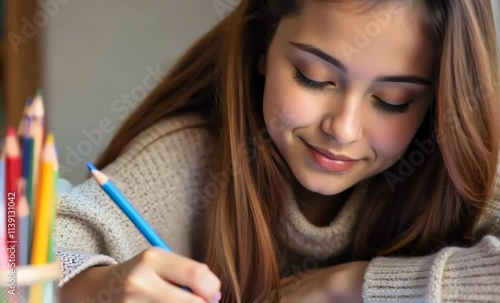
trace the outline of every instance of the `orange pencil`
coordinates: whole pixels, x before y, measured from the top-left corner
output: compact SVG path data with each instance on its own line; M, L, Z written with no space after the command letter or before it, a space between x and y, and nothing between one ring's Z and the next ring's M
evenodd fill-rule
M32 250L31 261L32 264L44 264L48 262L48 255L51 220L51 215L55 198L55 190L54 186L55 176L55 171L54 164L57 157L56 154L53 135L49 135L45 144L41 160L41 166L39 178L39 188L36 208L35 213L35 225Z

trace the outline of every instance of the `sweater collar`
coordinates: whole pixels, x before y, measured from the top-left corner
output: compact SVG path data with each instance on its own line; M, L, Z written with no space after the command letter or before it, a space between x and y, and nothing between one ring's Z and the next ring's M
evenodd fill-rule
M353 235L354 226L355 226L362 200L366 191L366 186L361 183L353 187L353 191L343 207L335 218L331 221L329 225L321 227L314 225L308 221L300 210L297 199L295 197L290 187L287 192L287 198L283 207L283 214L280 229L279 236L286 249L305 256L312 256L319 259L325 259L336 255L342 252L351 242Z

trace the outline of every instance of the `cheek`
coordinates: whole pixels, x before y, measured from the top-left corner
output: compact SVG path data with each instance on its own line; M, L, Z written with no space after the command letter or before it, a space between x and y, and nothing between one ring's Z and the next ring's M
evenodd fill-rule
M269 132L274 133L300 128L311 124L318 119L319 113L319 108L317 100L306 90L298 85L293 78L293 71L289 68L285 66L272 66L267 69L263 101L263 106L264 116Z
M414 121L417 119L407 118L399 118L393 119L395 120L378 123L378 127L370 129L375 130L369 134L370 144L377 155L377 158L384 161L393 162L397 160L405 151L412 140L420 124L420 121Z

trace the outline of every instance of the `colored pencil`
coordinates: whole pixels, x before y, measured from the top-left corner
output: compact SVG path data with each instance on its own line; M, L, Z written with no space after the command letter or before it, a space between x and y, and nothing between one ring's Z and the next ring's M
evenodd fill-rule
M131 221L136 227L145 237L151 245L160 247L169 252L173 252L172 251L156 232L127 199L109 179L106 175L98 170L91 164L87 162L87 166L95 179L100 186Z
M27 191L30 210L30 226L29 231L30 255L32 255L33 243L33 235L35 228L35 217L37 213L37 206L39 203L38 199L40 190L38 186L40 183L39 179L40 175L40 157L42 152L44 137L45 110L41 96L37 95L34 99L32 104L33 110L33 117L31 122L29 131L31 140L30 161L31 166L28 181Z
M57 164L57 158L53 134L49 134L46 140L41 158L41 162L38 189L37 201L35 219L35 228L33 236L33 242L31 254L31 264L35 265L40 264L45 264L49 262L50 250L52 249L51 240L52 233L51 229L54 225L52 221L56 219L53 214L54 204L56 199L55 188L55 183ZM30 303L38 303L40 299L45 297L50 298L51 285L45 285L36 285L31 288L30 299Z
M56 157L53 135L49 135L45 144L42 157L41 158L41 166L39 178L40 182L38 186L39 190L36 202L37 201L35 217L35 225L36 227L34 231L33 240L31 260L31 264L43 264L47 263L48 257L48 250L49 232L52 208L54 201L54 160Z
M28 98L28 99L23 110L23 115L19 124L18 129L18 134L21 135L24 131L26 127L26 122L28 122L31 118L31 117L26 115L29 111L30 113L30 108L32 108L33 99L32 98Z
M17 132L13 127L8 127L6 136L0 147L0 268L4 270L12 267L12 256L7 249L14 246L16 252L15 266L31 267L55 262L54 241L54 230L58 198L57 189L59 174L59 165L53 135L45 136L45 110L41 93L37 92L36 96L32 99L27 100ZM55 300L54 284L47 283L19 287L19 296L11 296L7 294L7 302L25 302L24 294L29 296L29 303L51 302Z
M169 252L173 252L170 248L161 238L145 219L142 217L136 209L106 175L97 169L91 164L87 162L87 166L95 180L111 199L131 221L142 234L147 239L151 245L161 248ZM189 288L185 286L180 286L185 290L190 292Z
M39 171L40 169L40 157L42 153L42 149L44 140L44 135L45 111L43 101L41 95L37 94L33 101L33 119L30 128L32 128L33 146L33 165L32 170L31 191L31 195L33 199L32 203L31 208L32 213L36 214L36 209L38 202L37 200L36 202L37 194L39 191L38 186L39 182L38 179L40 175Z
M18 133L22 140L22 177L26 179L29 177L30 163L31 160L29 152L30 151L29 147L32 136L30 133L31 125L34 115L33 111L34 111L32 99L31 98L25 107L23 114L23 117L19 125Z
M51 217L49 221L50 224L49 229L48 252L48 262L55 262L55 249L54 245L55 241L54 236L55 222L57 213L59 197L58 195L59 175L59 163L56 155L53 160L54 176L54 187L53 191L54 193L54 197L51 210ZM57 150L54 144L55 155L57 154Z
M7 241L8 246L12 245L16 247L16 258L15 262L18 266L19 258L19 249L17 249L17 245L18 237L17 233L19 225L16 216L16 212L18 197L18 183L21 177L21 158L20 149L16 132L13 127L9 127L7 131L7 135L5 143L6 171L6 188L5 186L7 204L6 209L7 217L6 221Z
M7 132L7 136L5 144L6 170L6 190L7 194L12 193L17 193L18 187L18 182L21 175L21 153L20 148L15 130L11 127L9 127Z
M29 228L29 215L30 211L26 195L26 181L22 178L19 183L19 197L18 202L17 213L19 220L19 224L20 228L19 233L19 248L20 252L19 254L20 258L19 263L22 267L29 264L29 236L28 232Z
M7 268L7 257L6 236L7 236L5 227L6 225L6 204L7 206L6 199L5 184L6 182L5 177L6 173L5 168L5 156L3 150L3 145L0 149L1 152L0 157L0 268Z
M21 247L21 254L26 253L21 257L21 261L25 260L23 257L28 257L28 261L31 253L33 219L34 213L30 214L30 209L34 209L33 186L34 143L33 134L34 129L32 125L34 115L33 99L30 98L25 107L23 115L18 131L22 139L22 176L28 212L28 217L23 219L27 222L26 233L25 237L28 238L22 240L26 247Z

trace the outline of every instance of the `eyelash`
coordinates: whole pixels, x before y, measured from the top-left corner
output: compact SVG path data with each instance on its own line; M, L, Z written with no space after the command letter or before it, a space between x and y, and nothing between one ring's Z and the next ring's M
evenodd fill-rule
M335 85L335 83L331 82L320 82L314 81L308 78L296 67L295 66L295 71L294 76L295 80L300 84L306 87L311 88L315 90L322 90L327 87L327 86L332 84Z
M409 104L412 102L408 102L400 105L396 105L390 104L384 101L378 97L377 96L373 96L373 97L376 101L375 103L378 108L387 112L392 113L398 113L402 114L406 112L409 108Z
M325 88L330 85L335 85L335 82L319 82L312 80L308 78L296 67L295 68L294 79L300 84L306 87L319 91ZM376 102L375 103L376 107L384 111L391 113L399 113L401 114L407 112L410 102L404 103L406 104L396 105L390 104L384 101L377 96L373 96Z

